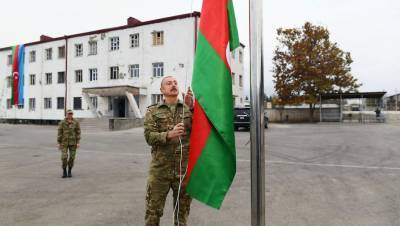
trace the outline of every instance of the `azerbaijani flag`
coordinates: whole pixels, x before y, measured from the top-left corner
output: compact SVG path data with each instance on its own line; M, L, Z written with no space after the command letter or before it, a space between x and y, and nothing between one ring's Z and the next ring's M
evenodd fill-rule
M233 118L232 81L231 72L227 54L239 46L239 41L232 0L204 0L200 20L200 28L195 59L192 86L196 101L194 108L187 177L187 192L194 198L212 207L219 209L236 173L236 160Z
M17 45L13 47L12 48L12 57L13 61L12 68L12 74L13 82L12 89L11 102L15 105L22 105L23 103L23 98L24 76L24 45Z

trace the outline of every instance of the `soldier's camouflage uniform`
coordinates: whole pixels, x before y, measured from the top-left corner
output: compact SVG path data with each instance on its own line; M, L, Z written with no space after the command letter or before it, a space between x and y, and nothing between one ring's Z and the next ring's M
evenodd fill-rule
M189 139L191 130L192 118L192 113L188 107L179 101L176 105L168 105L164 103L148 107L144 123L144 132L147 143L151 146L151 150L152 160L150 164L147 186L145 226L158 226L163 212L166 198L170 189L173 191L173 204L175 205L178 192L180 176L185 174L187 168ZM179 201L179 226L186 226L190 208L191 198L186 192L184 185L182 184ZM176 124L181 123L183 119L185 130L185 134L181 138L183 145L182 167L180 170L180 144L178 138L171 140L167 139L167 131L172 130ZM174 225L178 225L176 220Z
M78 121L74 119L70 122L69 122L65 119L59 123L58 131L58 135L57 142L61 145L61 149L62 155L61 153L62 166L65 170L68 164L69 169L73 167L76 154L77 145L80 141L81 135L80 125ZM68 156L68 149L69 151L69 159Z

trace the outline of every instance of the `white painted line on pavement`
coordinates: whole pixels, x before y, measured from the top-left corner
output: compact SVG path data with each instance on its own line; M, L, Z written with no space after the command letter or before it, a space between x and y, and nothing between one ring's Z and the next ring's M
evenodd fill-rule
M310 166L329 167L336 167L349 168L368 169L374 169L393 170L400 170L400 167L395 167L375 166L370 166L356 165L352 165L332 164L326 164L310 163L298 162L278 161L266 161L266 164L278 164L291 165ZM243 159L239 159L238 162L250 162L250 160Z

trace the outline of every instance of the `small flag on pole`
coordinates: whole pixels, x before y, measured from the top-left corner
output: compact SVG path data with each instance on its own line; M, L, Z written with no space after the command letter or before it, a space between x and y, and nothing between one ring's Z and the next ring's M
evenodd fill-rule
M12 88L11 103L14 105L22 105L24 101L23 96L24 92L23 88L24 88L24 49L25 51L24 45L18 45L13 47L12 48L12 61L13 59L12 68L12 80L13 78Z

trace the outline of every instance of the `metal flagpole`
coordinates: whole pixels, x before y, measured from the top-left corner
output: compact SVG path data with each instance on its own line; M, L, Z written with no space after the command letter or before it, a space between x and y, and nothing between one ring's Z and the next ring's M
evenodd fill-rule
M264 138L264 95L263 72L263 60L262 29L262 0L249 0L250 2L249 12L250 22L250 29L249 33L250 39L250 77L251 109L251 128L250 132L251 146L251 226L265 226L265 161Z

